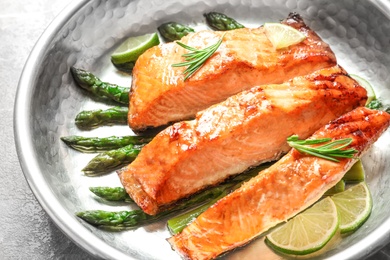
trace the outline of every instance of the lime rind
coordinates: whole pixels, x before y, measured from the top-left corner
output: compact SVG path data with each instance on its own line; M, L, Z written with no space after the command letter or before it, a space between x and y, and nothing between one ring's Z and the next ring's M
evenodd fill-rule
M147 50L152 47L157 45L160 43L159 38L157 33L150 33L152 34L147 34L126 39L113 53L111 57L112 62L116 65L135 62L138 58L141 55Z
M306 255L317 251L324 247L333 237L337 232L339 224L339 219L337 209L335 204L330 197L326 197L326 198L313 205L312 207L290 219L289 221L267 235L265 240L268 245L275 250L285 254L300 255Z
M340 234L350 233L355 231L365 223L371 213L373 204L371 194L367 185L364 181L359 183L343 192L333 195L331 198L335 203L339 213L340 219Z
M294 28L284 24L276 23L265 23L264 26L265 33L267 37L271 42L273 46L277 49L280 49L288 47L299 43L303 41L306 37L303 33L299 31Z
M355 79L362 87L366 89L367 93L367 100L365 105L367 106L370 102L376 99L376 95L374 90L371 84L365 79L355 74L349 74L351 78Z
M135 62L133 61L129 62L127 62L118 64L114 63L113 64L118 70L123 71L129 73L131 73L135 65Z

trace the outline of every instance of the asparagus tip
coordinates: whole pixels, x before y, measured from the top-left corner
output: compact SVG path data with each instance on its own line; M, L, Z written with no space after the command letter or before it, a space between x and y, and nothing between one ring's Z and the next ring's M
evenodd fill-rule
M85 214L85 212L81 211L80 212L76 212L75 215L78 217L83 218L83 217Z
M72 138L67 136L64 136L60 137L60 140L64 142L64 143L68 145L69 144L70 144Z
M70 71L73 77L76 78L77 78L77 75L79 71L83 71L82 70L77 68L73 66L71 66L70 69Z

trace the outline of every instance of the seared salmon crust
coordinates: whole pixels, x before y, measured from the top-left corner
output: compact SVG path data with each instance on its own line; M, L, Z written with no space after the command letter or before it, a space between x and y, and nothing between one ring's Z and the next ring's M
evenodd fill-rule
M147 145L142 150L134 162L118 172L121 181L126 190L138 205L147 213L153 215L181 199L189 196L211 185L216 185L231 176L242 172L250 167L269 161L279 159L281 155L289 151L286 138L294 134L298 135L302 138L307 138L315 131L330 121L355 108L364 105L366 101L366 90L351 78L347 74L341 67L337 66L320 70L305 76L296 77L282 84L277 84L257 86L233 96L224 101L198 113L194 120L176 123L162 131Z
M186 227L181 233L170 238L169 242L175 250L187 259L213 259L222 253L242 245L281 222L285 221L307 208L320 198L330 188L340 181L349 168L356 162L357 158L347 159L342 159L338 162L334 162L320 158L302 154L293 149L287 155L269 168L259 173L259 175L244 183L241 187L217 202ZM356 158L361 156L380 136L390 126L390 115L385 112L360 107L338 118L314 133L313 139L328 137L335 139L352 138L353 142L349 147L357 150Z
M161 44L148 50L138 58L133 71L133 79L131 88L128 121L131 128L136 131L151 127L161 126L173 122L193 118L196 113L233 95L257 85L282 83L296 76L307 75L319 69L336 65L336 57L330 48L316 33L306 26L301 17L296 14L291 14L282 23L292 27L306 35L306 39L300 43L282 49L276 50L266 36L263 27L257 28L244 28L226 32L212 31L201 31L192 33L181 39L181 42L197 49L202 49L215 43L224 35L222 43L218 49L203 65L197 72L185 81L183 73L186 67L172 67L172 64L184 62L183 56L187 51L174 42Z

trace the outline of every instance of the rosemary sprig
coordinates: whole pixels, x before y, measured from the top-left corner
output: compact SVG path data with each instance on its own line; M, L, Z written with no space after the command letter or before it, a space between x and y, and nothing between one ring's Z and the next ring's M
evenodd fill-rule
M186 49L192 51L182 55L182 57L185 57L185 62L178 63L174 64L172 64L172 67L179 67L188 66L184 72L185 76L184 81L186 80L193 74L198 70L199 70L206 60L214 54L217 49L218 49L222 42L224 35L223 35L216 43L208 47L199 50L197 49L182 43L178 41L176 43L180 46Z
M337 158L353 158L354 154L358 152L357 150L353 149L344 149L352 143L352 138L347 138L331 141L331 138L325 138L309 140L299 140L298 135L294 135L287 138L287 143L292 147L299 151L299 152L309 154L318 157L336 162L340 162ZM317 144L321 143L326 143L326 144L319 146L314 147L309 145Z

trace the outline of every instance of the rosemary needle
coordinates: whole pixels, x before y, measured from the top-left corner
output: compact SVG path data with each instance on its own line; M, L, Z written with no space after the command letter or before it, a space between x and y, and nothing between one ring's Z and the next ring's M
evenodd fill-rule
M222 35L221 39L220 39L214 44L203 49L198 50L198 49L192 47L182 43L178 41L176 43L180 46L190 51L190 52L182 55L182 57L185 57L185 62L178 63L174 64L172 64L172 67L179 67L188 66L184 72L185 76L184 81L186 80L198 70L199 70L206 60L214 54L217 49L218 49L222 42L224 35Z
M299 151L299 152L308 154L325 159L337 162L339 162L338 158L353 158L355 153L358 151L354 149L344 149L352 143L352 138L347 138L331 141L331 138L326 138L307 140L299 140L298 136L294 135L287 138L287 143L292 147ZM319 144L321 143L327 143L320 146L316 146L314 147L309 145L315 144Z

